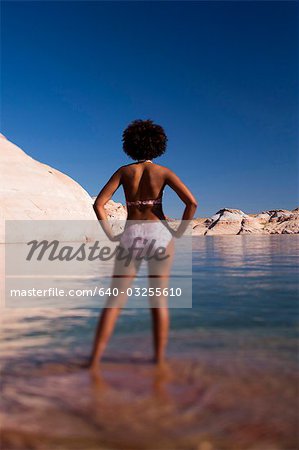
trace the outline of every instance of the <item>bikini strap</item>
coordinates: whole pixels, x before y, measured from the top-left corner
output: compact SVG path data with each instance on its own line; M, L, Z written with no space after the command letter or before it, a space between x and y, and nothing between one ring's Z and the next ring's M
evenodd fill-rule
M152 205L161 204L162 202L162 198L157 198L159 199L142 200L132 201L128 201L126 202L127 206L133 206L148 205Z

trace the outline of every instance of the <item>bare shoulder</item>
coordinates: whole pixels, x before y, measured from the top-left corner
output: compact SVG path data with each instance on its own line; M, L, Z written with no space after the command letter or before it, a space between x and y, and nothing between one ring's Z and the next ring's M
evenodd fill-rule
M154 163L153 165L152 165L154 169L159 171L162 174L167 175L171 173L173 173L168 167L164 166Z
M135 164L134 163L131 163L124 165L120 167L118 167L120 168L116 171L121 175L125 174L130 173L135 170L134 169Z
M163 166L155 164L156 167L158 167L158 169L165 178L165 179L173 177L177 176L176 175L171 169L165 166Z
M134 163L130 163L119 167L115 172L115 174L123 175L122 174L132 171L133 169L134 171Z

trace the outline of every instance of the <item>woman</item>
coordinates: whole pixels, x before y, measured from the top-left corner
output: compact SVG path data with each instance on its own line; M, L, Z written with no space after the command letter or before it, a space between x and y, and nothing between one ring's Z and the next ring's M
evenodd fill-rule
M155 164L152 160L160 156L166 151L167 137L162 127L149 120L135 120L123 131L123 151L136 162L121 167L115 172L96 198L94 205L95 212L106 234L112 241L120 240L120 246L129 249L138 235L145 239L140 242L154 242L154 246L161 248L165 246L167 257L159 262L159 275L157 275L157 265L155 261L148 259L149 287L162 289L167 286L172 261L174 244L172 237L178 237L182 235L193 217L197 207L197 203L195 198L179 177L168 168ZM91 359L91 369L97 369L99 363L115 325L118 316L123 305L127 298L125 293L127 288L131 286L139 268L141 259L135 258L127 265L116 259L112 280L111 289L117 288L119 293L118 298L109 299L101 315L96 334ZM169 325L169 314L165 298L160 295L151 299L151 308L153 323L154 351L154 361L159 364L164 361ZM128 214L125 229L121 236L113 236L104 207L122 184L124 190ZM180 225L175 232L168 225L162 207L162 197L165 186L171 187L185 204L185 208Z

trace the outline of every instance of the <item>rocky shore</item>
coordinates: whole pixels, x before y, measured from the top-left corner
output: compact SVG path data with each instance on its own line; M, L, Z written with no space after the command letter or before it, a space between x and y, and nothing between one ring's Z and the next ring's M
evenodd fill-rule
M240 210L228 208L223 208L209 218L197 218L192 221L192 236L211 235L220 235L269 234L299 234L299 208L290 211L281 209L277 210L270 210L255 214L247 214ZM126 207L111 200L106 205L107 214L110 219L121 220L125 220L126 216ZM168 218L168 219L174 227L180 222L176 219Z
M255 214L247 214L238 209L224 208L209 218L195 218L192 223L192 236L211 235L227 235L264 234L299 234L299 208L292 210L286 210L282 209L265 211ZM111 200L106 205L107 214L110 219L123 220L126 218L126 207ZM167 218L174 227L180 222L176 219Z
M290 211L282 209L276 210L270 210L255 214L247 214L238 209L223 208L210 218L198 218L193 221L193 235L197 236L204 235L223 235L274 234L299 234L299 208Z
M79 184L68 176L55 169L32 158L21 149L0 134L0 243L5 243L5 220L48 220L97 221L92 206L95 198L90 196ZM192 227L194 236L207 235L277 234L299 234L299 209L290 210L270 210L255 214L247 214L238 209L223 208L210 218L198 218L193 220ZM84 240L92 238L94 231L87 232L77 225L72 227L64 227L59 232L60 239L73 240ZM125 206L110 200L106 206L108 217L112 220L125 220L127 214ZM56 238L56 232L49 222L48 238ZM26 242L25 238L20 231L16 242ZM175 225L177 221L173 219L168 219Z

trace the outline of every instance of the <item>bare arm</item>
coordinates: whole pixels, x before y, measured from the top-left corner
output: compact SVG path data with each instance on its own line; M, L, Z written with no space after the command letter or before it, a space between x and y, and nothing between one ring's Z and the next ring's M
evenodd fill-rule
M171 187L175 191L179 197L186 205L182 217L181 222L178 228L175 233L177 237L181 236L187 228L194 215L197 208L197 201L191 192L187 187L175 173L168 169L167 171L165 183Z
M108 221L107 213L106 212L104 206L111 198L115 192L119 187L122 183L122 173L121 168L114 173L98 195L93 206L95 212L97 217L101 224L104 231L109 238L109 239L114 240L114 236Z

